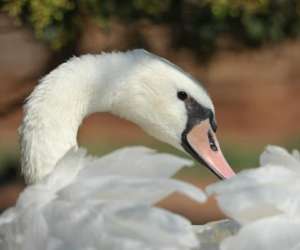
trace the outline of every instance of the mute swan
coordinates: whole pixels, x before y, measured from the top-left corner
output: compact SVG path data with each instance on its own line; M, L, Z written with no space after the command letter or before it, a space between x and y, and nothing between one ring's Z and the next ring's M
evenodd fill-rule
M206 197L204 193L191 185L168 178L184 165L191 165L190 161L166 154L158 154L151 150L143 147L124 148L99 159L86 156L85 151L78 148L76 137L78 129L83 119L88 115L95 112L110 112L135 123L156 138L190 154L221 178L228 178L235 175L222 155L215 133L217 128L214 109L211 99L202 87L189 75L166 60L142 50L135 50L124 53L113 53L75 57L58 67L43 78L28 99L24 109L24 118L20 128L22 169L26 182L30 184L21 195L15 207L8 210L0 217L0 249L14 249L65 249L190 249L198 244L189 222L185 219L164 210L149 206L177 190L200 202L205 201Z
M241 172L236 176L221 183L214 184L207 188L207 193L216 195L219 205L223 212L241 224L241 229L237 234L224 240L221 244L220 250L296 250L300 249L300 200L299 196L300 186L300 161L299 152L295 151L290 155L285 149L275 146L269 146L261 156L260 160L261 168L246 170Z

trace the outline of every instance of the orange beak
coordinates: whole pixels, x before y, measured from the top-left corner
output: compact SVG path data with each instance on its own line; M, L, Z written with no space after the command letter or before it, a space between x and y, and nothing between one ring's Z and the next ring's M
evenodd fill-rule
M217 139L214 132L212 131L210 123L208 119L207 119L194 126L185 136L184 140L185 140L186 145L183 144L183 146L192 156L205 165L215 174L222 179L227 179L235 175L234 171L232 169L227 162L223 155L221 150Z

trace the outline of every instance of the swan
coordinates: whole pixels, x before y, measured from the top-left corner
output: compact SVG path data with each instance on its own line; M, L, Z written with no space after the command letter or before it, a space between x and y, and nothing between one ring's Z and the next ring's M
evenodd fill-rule
M221 183L217 183L207 187L207 194L216 196L219 206L226 215L239 223L242 227L237 234L227 238L220 243L220 250L296 250L300 249L300 201L299 197L300 185L300 154L296 149L290 154L286 149L276 146L268 146L265 151L261 154L260 161L260 167L255 169L244 170L234 177Z
M24 117L19 130L20 135L22 172L28 185L19 198L15 206L4 212L0 218L0 249L10 250L27 249L45 249L49 250L68 249L190 249L199 245L189 221L183 217L151 206L174 191L182 192L199 202L204 202L206 198L205 193L189 184L168 178L184 166L191 165L191 161L175 156L159 153L144 147L129 147L118 150L100 158L88 156L85 150L79 147L77 141L77 132L84 118L93 113L100 112L108 112L135 123L155 138L187 153L207 167L221 179L227 179L235 175L223 156L215 134L217 129L214 106L209 96L202 86L188 74L167 60L143 50L135 50L126 52L103 53L98 55L86 55L75 57L60 65L41 80L27 100L24 109Z

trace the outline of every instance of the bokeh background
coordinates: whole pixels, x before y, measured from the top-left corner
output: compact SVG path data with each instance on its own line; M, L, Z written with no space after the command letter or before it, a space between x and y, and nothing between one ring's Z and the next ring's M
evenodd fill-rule
M300 85L300 0L127 0L88 0L84 1L66 0L1 0L0 6L0 211L15 203L16 198L24 186L23 180L19 173L19 151L17 130L22 116L22 104L37 83L39 78L70 57L87 53L99 53L103 51L124 50L135 48L144 48L168 59L181 67L203 83L215 103L219 128L218 136L228 161L238 171L246 168L258 166L259 154L267 144L277 144L289 148L300 148L300 111L299 107ZM135 125L108 114L97 114L86 119L79 132L79 142L93 154L102 155L121 146L141 144L163 151L182 154L172 148L153 139ZM187 216L195 223L201 223L222 217L213 200L201 207L190 200L175 194L160 205ZM196 167L181 171L176 177L203 187L217 179L203 167Z

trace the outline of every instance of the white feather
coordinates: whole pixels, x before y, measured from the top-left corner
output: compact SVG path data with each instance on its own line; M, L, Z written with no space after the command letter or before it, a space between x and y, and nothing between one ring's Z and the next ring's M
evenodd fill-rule
M239 233L235 236L225 239L220 248L220 250L284 250L292 250L299 245L300 241L299 237L300 227L300 222L292 218L281 216L272 216L274 217L264 218L254 222L242 228Z
M177 172L184 166L190 166L194 163L190 160L181 158L174 155L167 154L161 153L156 153L155 150L140 146L136 146L134 147L128 147L117 150L112 153L100 158L90 159L85 163L87 167L86 169L88 173L92 173L92 172L96 175L114 175L129 176L142 177L157 178L155 177L164 178L168 178L172 176ZM84 170L80 173L80 177L84 178L88 177L85 175L86 171ZM130 159L130 163L126 162Z
M216 196L219 205L223 212L233 219L238 221L242 226L238 234L223 241L221 245L221 250L249 250L253 249L260 250L290 250L299 248L300 244L300 177L299 173L300 165L300 161L296 150L291 155L283 148L272 146L268 146L261 156L260 168L243 171L231 179L212 185L207 188L207 192Z
M189 184L167 178L185 165L192 163L182 158L166 154L158 154L153 150L142 147L132 147L119 150L99 159L87 156L84 150L72 149L59 161L53 172L37 184L27 187L20 197L15 207L8 210L0 218L0 249L10 250L69 249L107 249L187 249L197 246L198 242L193 232L190 222L180 216L175 215L161 209L151 207L151 205L175 191L181 192L200 202L205 201L206 197L202 191ZM116 166L121 166L123 171L117 172ZM166 171L159 172L159 168L167 167ZM152 171L147 169L153 167Z

